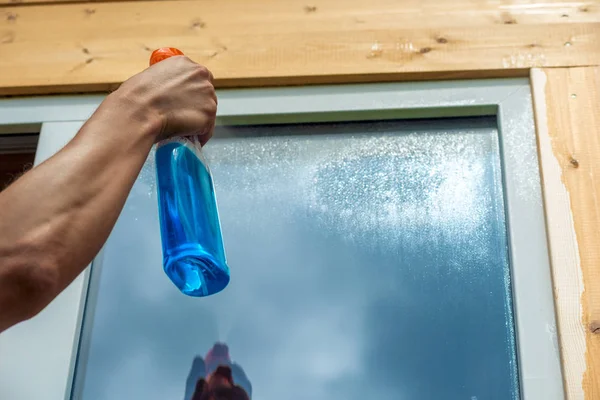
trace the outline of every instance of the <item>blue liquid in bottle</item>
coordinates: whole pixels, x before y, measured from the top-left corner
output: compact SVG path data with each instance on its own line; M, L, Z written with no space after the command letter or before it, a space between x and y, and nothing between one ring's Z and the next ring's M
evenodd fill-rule
M156 152L156 163L160 228L163 254L163 267L165 272L182 293L191 296L202 297L214 294L224 289L230 281L230 275L225 256L212 177L205 161L201 153L199 141L195 138L178 138L159 143Z

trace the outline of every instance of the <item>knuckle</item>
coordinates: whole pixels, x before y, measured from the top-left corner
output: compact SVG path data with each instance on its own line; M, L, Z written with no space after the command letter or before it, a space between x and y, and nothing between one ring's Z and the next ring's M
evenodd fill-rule
M207 102L207 113L212 117L216 116L217 112L217 105L216 101L212 100Z
M206 99L203 105L204 113L208 116L212 117L216 116L217 110L217 104L215 100L213 99Z
M215 90L213 83L207 80L206 80L202 82L203 87L206 91L210 92L214 92Z
M210 76L210 72L205 66L198 64L196 64L196 72L201 76L207 78Z
M211 82L207 81L204 81L203 84L203 89L204 93L210 97L215 98L216 98L216 91L214 86Z

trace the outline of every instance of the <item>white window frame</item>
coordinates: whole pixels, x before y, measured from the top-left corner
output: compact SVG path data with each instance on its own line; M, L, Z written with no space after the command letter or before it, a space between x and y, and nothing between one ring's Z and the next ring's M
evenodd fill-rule
M530 85L528 79L500 79L494 80L372 84L229 90L218 90L219 103L218 124L341 121L390 118L397 119L490 115L497 117L500 142L509 236L511 271L521 395L523 400L545 400L564 399L564 395L546 234ZM0 398L13 399L21 398L70 399L80 337L82 316L89 285L89 267L38 316L0 334ZM41 124L41 130L35 164L39 164L64 146L103 100L104 96L60 96L0 100L0 129L11 130L20 125Z

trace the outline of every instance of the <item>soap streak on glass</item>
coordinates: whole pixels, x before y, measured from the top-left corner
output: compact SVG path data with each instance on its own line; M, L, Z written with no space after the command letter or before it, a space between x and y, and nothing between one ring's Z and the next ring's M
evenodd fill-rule
M159 143L155 154L158 189L159 215L163 253L163 265L165 272L176 286L185 294L192 296L207 296L223 290L229 282L229 269L226 262L212 177L200 149L198 138L176 138Z

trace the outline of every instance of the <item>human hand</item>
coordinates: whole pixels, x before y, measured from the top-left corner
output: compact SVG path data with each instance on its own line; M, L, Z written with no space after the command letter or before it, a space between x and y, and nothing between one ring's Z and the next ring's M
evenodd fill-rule
M123 83L120 88L111 95L125 101L128 107L133 107L138 115L157 120L155 141L166 139L173 136L199 136L202 144L206 143L212 135L214 129L217 107L217 99L213 83L213 77L209 70L184 56L175 56L164 60L152 66Z

